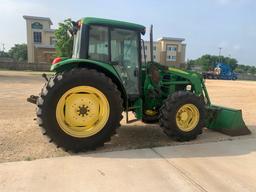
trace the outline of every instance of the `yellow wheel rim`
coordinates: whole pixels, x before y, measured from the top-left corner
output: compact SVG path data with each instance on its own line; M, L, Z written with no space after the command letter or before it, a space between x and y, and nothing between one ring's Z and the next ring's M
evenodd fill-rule
M181 106L177 112L176 115L176 123L179 129L185 132L188 132L192 130L196 127L198 123L200 118L200 114L198 109L195 105L191 104L186 104L182 106Z
M62 130L69 135L74 137L81 138L89 137L101 131L107 122L109 117L110 111L109 103L106 97L102 92L95 88L90 86L77 86L67 91L62 95L57 104L56 111L56 118L59 125Z

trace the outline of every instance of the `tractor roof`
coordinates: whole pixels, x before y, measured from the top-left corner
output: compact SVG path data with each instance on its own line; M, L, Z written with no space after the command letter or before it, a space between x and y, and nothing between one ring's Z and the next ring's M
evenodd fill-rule
M93 24L98 25L104 25L116 27L126 28L128 29L140 31L143 35L145 32L145 27L141 25L133 23L121 21L107 19L99 18L90 17L86 17L82 19L81 19L83 24L87 24L89 25Z

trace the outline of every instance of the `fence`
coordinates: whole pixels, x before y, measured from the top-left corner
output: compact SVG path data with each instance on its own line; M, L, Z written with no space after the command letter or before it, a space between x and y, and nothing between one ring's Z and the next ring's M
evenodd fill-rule
M7 61L0 61L0 69L15 70L21 71L25 70L38 71L49 71L50 69L50 64L46 63L29 63L23 62Z
M5 60L7 61L0 61L0 69L15 70L22 71L26 70L37 71L49 71L50 69L51 64L47 63L33 63L19 62L11 61ZM250 74L239 74L238 77L239 80L256 80L256 75Z
M239 80L256 80L256 75L250 74L239 74L238 77Z

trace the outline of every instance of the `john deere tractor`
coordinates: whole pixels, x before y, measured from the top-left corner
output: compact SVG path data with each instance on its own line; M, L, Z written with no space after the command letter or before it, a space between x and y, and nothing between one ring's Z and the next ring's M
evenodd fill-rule
M153 35L151 27L150 39L151 61L142 63L144 45L141 36L145 34L145 27L137 24L113 20L87 17L73 23L68 32L74 38L73 53L72 58L55 58L50 69L55 72L54 76L47 80L39 96L31 96L28 100L37 104L37 122L43 128L44 132L56 145L68 150L77 152L87 150L91 150L104 145L116 132L124 113L128 124L134 120L129 119L128 112L133 112L137 120L141 120L145 123L159 123L165 134L179 141L195 140L205 127L231 135L241 135L250 133L243 121L241 111L212 105L209 98L202 76L197 73L185 71L160 64L152 60Z

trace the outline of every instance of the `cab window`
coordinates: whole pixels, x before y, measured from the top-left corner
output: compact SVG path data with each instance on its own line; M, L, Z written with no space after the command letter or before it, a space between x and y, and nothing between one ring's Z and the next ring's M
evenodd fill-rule
M88 58L92 60L96 60L104 62L109 62L109 58L108 43L108 29L107 27L99 26L92 26L90 27L89 36L89 45L88 54Z
M135 31L123 29L115 28L111 30L111 63L113 63L116 69L119 73L123 81L125 87L128 93L128 94L137 95L139 94L138 79L139 58L139 54L138 33Z

